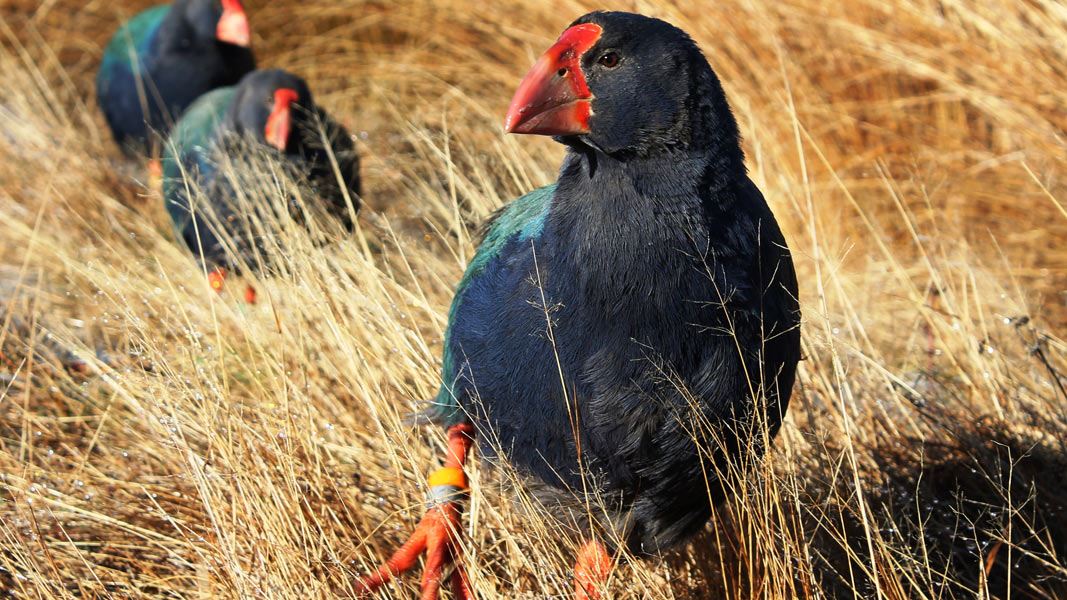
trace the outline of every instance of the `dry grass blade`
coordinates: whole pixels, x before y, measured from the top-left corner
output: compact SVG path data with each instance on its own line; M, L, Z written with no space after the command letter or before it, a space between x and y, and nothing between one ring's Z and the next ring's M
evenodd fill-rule
M444 317L478 222L508 199L554 178L561 150L549 141L505 138L499 126L510 92L535 56L569 21L591 7L586 1L483 3L476 8L451 0L247 1L260 60L307 77L319 102L356 134L364 161L366 207L352 239L325 225L306 230L282 209L294 189L282 174L247 185L241 201L271 210L251 211L246 224L264 240L252 256L271 272L255 282L262 302L252 308L208 291L201 268L174 238L158 195L140 183L141 169L118 158L91 98L101 46L119 21L147 3L0 0L0 535L0 592L27 598L124 597L327 598L352 596L353 577L370 569L418 521L424 491L417 485L441 448L442 434L410 427L405 418L436 391ZM698 540L657 562L622 557L610 587L614 598L1054 598L1067 596L1067 342L1067 267L1064 169L1067 155L1067 11L1052 0L722 1L633 0L620 6L671 19L694 35L723 80L743 128L750 170L784 226L797 260L805 316L803 364L790 414L766 461L731 474L731 497ZM475 468L466 545L478 598L559 598L569 594L570 528L554 520L508 471ZM408 598L410 580L382 592ZM71 355L87 362L85 371L63 368Z

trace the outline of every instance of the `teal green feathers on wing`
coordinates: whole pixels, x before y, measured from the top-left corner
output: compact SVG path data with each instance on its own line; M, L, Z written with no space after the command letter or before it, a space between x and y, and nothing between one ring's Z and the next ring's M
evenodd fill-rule
M502 208L488 221L483 230L484 234L474 257L470 262L456 292L457 299L472 277L478 274L490 260L496 257L507 242L517 234L520 240L535 238L541 233L551 200L556 188L556 184L551 184L528 193Z
M450 345L452 329L459 307L463 301L464 293L470 284L486 267L492 260L498 257L505 246L514 239L520 242L536 238L542 233L556 188L556 183L532 191L508 204L491 217L483 229L485 234L456 289L449 313L449 323L445 335L442 365L442 385L430 411L434 419L450 423L456 421L460 416L451 389L456 377L454 359Z
M147 53L150 40L170 10L170 5L161 5L146 10L139 13L122 25L111 39L104 52L101 74L109 73L112 68L121 65L132 70L134 56L143 56Z
M183 200L185 192L185 177L195 177L194 173L187 172L191 167L203 170L210 168L209 159L210 149L215 137L216 131L233 102L235 91L234 86L213 90L196 100L183 115L171 132L162 156L164 197L167 209L177 229L181 232L189 218L188 209Z

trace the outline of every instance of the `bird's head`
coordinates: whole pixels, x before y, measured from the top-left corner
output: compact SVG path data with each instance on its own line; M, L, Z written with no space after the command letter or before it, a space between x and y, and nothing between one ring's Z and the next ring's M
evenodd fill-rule
M237 86L230 116L235 131L239 134L248 135L283 152L294 151L299 144L299 130L314 108L314 102L308 85L302 78L280 69L254 71L245 76Z
M711 144L739 149L736 123L726 103L724 92L701 51L685 32L661 20L625 12L594 12L577 19L533 66L520 85L507 112L505 132L550 135L570 145L583 144L611 155L644 156L671 149L699 147Z
M184 27L183 38L179 38L179 43L190 44L196 41L206 42L215 42L245 48L250 46L250 29L248 17L240 0L178 0L172 7L181 14Z

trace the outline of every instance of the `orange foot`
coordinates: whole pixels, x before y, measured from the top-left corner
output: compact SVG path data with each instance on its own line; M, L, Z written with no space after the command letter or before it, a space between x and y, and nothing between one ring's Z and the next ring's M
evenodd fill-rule
M221 267L218 267L208 273L208 280L210 288L218 294L222 294L227 276L226 270ZM251 306L257 304L257 290L250 284L245 286L244 297L244 301Z
M217 293L221 294L225 285L225 281L227 274L224 268L218 267L208 273L208 280L210 288Z
M425 552L426 559L421 586L421 600L436 600L442 584L442 574L447 565L458 558L458 533L461 526L459 508L456 503L449 502L430 509L423 518L408 541L402 546L375 572L359 580L356 586L357 592L367 595L399 575L412 569L418 561L420 555ZM472 598L465 572L461 564L457 563L449 579L457 598L468 599Z
M587 542L580 548L576 562L574 575L575 591L575 600L599 600L602 596L601 592L609 577L612 565L612 559L606 548L599 541L592 540Z
M158 159L149 159L147 166L149 188L155 190L162 190L163 174L163 169L162 162Z
M421 585L420 600L437 600L443 581L443 574L447 565L454 564L454 569L448 579L456 599L471 600L473 596L465 570L459 560L458 536L461 530L461 509L457 499L467 491L467 481L462 469L472 443L473 427L467 423L449 428L449 450L444 467L432 474L428 481L431 491L431 506L409 539L377 570L356 582L356 589L361 595L368 594L415 566L420 556L425 552L426 560Z

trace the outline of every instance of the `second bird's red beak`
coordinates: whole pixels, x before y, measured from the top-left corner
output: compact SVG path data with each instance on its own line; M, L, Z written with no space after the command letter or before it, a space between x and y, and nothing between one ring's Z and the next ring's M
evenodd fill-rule
M581 68L581 58L599 39L602 33L601 26L590 23L585 23L568 28L534 65L522 81L509 106L504 127L506 133L515 133L549 135L570 135L589 133L589 119L592 114L591 102L593 98Z
M222 42L242 47L250 47L250 28L248 19L240 0L222 0L223 13L218 22L216 32L216 38Z
M300 97L294 89L282 88L274 91L274 102L272 111L267 120L264 133L267 142L272 146L283 152L285 152L292 127L292 104Z

